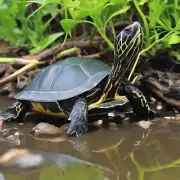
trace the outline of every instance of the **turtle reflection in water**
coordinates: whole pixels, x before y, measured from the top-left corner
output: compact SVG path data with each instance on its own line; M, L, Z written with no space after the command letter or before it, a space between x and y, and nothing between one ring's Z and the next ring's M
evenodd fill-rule
M38 169L43 166L43 165L45 162L46 161L52 164L56 167L60 168L64 168L71 167L84 164L84 165L88 165L100 168L106 171L111 171L111 169L100 164L98 164L88 161L77 158L70 155L43 151L42 150L30 149L18 149L14 148L16 149L11 149L7 151L7 152L0 156L0 168L3 169L19 169L33 170Z
M21 117L28 111L35 111L46 114L61 117L66 116L71 122L67 130L67 134L71 135L75 133L77 136L81 136L87 132L88 110L96 113L98 107L103 108L105 114L109 110L115 109L124 105L128 102L127 98L120 96L119 90L124 77L131 68L135 61L142 46L142 42L143 34L141 26L138 22L135 22L123 29L117 36L115 42L114 61L111 70L109 66L104 63L97 60L73 57L47 67L41 70L28 86L14 97L18 100L2 114L3 120L9 120ZM144 96L134 87L129 88L125 87L125 93L132 94L131 96L130 103L134 101L138 103L139 108L136 112L137 115L143 115L147 117L151 111ZM136 103L132 103L133 106L137 106Z

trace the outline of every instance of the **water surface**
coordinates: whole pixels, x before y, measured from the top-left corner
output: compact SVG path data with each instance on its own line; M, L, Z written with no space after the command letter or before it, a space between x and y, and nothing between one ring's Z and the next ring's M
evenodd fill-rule
M26 148L34 150L40 150L40 152L47 152L51 155L49 157L54 153L56 153L55 159L51 158L49 162L45 163L41 169L32 171L17 171L7 170L2 172L6 180L50 180L97 180L157 180L161 179L166 180L180 180L180 160L179 156L180 138L180 125L178 121L157 120L147 131L136 125L126 123L117 127L113 127L101 128L96 131L91 132L79 138L71 137L66 138L62 137L51 139L45 139L35 138L28 133L32 128L35 125L29 122L24 125L18 125L8 124L7 127L16 126L20 132L24 134L24 140L18 145L6 142L1 142L0 154L2 154L12 147L21 148ZM69 155L85 162L73 166L63 167L62 157L61 154ZM4 109L13 102L9 100L5 97L0 97L0 110Z

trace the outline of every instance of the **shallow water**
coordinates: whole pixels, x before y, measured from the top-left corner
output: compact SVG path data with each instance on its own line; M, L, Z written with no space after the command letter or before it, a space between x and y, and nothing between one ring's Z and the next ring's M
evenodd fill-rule
M134 180L157 180L161 179L166 180L176 180L180 179L180 167L177 166L180 164L179 152L180 142L180 125L178 121L170 122L166 120L158 120L153 124L149 130L145 130L133 124L128 124L120 125L117 127L112 126L105 128L101 128L96 131L91 132L79 138L71 137L67 138L63 137L51 139L36 139L28 133L35 124L27 123L24 125L16 125L20 132L24 134L24 137L19 145L14 145L11 143L5 142L1 142L0 155L9 149L14 147L19 148L27 148L33 150L40 150L41 153L47 152L49 160L41 169L30 171L17 171L7 170L2 172L6 180L22 180L20 179L29 180L48 180L50 179L55 180L59 179L64 180ZM62 154L69 155L83 161L85 163L78 163L75 165L71 166L71 164L65 166L64 162L62 162ZM12 101L4 97L0 97L0 110L5 109ZM12 124L8 124L7 127L16 126ZM1 174L0 175L0 180L1 180Z

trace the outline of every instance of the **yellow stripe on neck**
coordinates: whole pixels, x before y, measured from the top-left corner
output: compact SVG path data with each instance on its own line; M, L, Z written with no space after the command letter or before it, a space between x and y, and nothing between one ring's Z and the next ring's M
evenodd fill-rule
M88 108L92 108L97 106L103 102L106 98L109 92L112 88L112 84L110 84L110 87L107 92L103 93L99 100L96 102L89 105Z
M119 96L117 92L117 90L114 97L115 100L119 100L122 99L123 96Z

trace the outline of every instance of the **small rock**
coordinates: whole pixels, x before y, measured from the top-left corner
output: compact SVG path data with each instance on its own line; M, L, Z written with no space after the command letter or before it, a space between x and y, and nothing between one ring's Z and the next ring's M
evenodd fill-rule
M10 135L13 135L18 132L18 129L16 128L4 128L4 129L0 131L0 135L6 137Z
M163 118L166 118L164 119L170 120L174 120L176 118L172 116L167 116Z
M0 116L0 121L4 121L6 119L2 116Z
M178 121L180 120L180 114L176 114L173 116L166 116L164 117L165 119L173 121L173 120Z
M158 110L162 110L164 108L160 105L159 105L155 108Z
M46 123L42 122L40 123L32 129L30 133L31 133L36 136L43 135L58 135L66 133L68 126L68 124L65 124L60 127L60 128L53 125Z
M11 149L1 156L0 157L0 168L14 168L27 169L31 169L38 168L43 164L44 160L44 159L41 155L37 154L34 154L30 152L26 149Z
M139 126L145 129L147 129L151 126L152 122L151 121L147 121L141 120L143 121L139 121L138 124Z
M19 123L20 126L23 126L25 124L23 123Z
M129 117L125 117L124 120L127 121L129 120Z
M99 120L91 123L94 125L102 125L103 121L101 120Z
M2 121L0 117L0 132L3 128L3 124L4 126L3 119Z
M178 121L180 120L180 114L178 114L175 116L175 120Z
M111 112L109 113L108 114L109 117L114 117L116 115L112 112Z
M17 132L16 132L13 134L8 136L6 139L10 141L9 142L13 143L15 145L19 145L22 143L20 142L24 140L24 134ZM23 138L23 140L19 138L22 136Z

